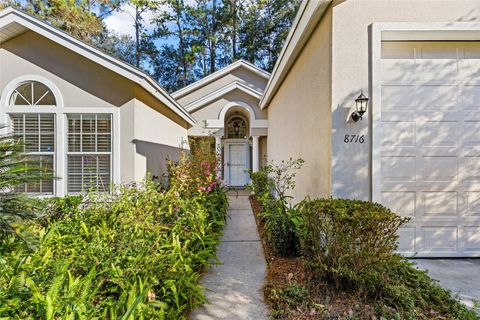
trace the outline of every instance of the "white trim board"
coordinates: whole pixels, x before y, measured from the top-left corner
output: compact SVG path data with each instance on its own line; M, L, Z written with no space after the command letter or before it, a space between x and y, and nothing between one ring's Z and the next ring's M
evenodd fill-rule
M260 99L262 95L262 92L256 90L244 84L239 81L235 81L231 83L189 104L184 107L189 112L194 112L209 103L236 89L240 90L245 93L255 98Z
M171 94L173 98L177 99L181 98L194 91L222 77L241 67L242 67L267 80L270 78L270 74L264 70L256 66L251 63L244 60L239 60L207 76L202 79L187 86Z
M35 32L67 48L132 81L136 83L142 87L184 120L191 125L195 125L195 121L185 109L181 106L153 79L148 75L138 69L103 52L38 19L30 15L10 7L0 11L0 32L4 29L11 27L13 24L17 24Z

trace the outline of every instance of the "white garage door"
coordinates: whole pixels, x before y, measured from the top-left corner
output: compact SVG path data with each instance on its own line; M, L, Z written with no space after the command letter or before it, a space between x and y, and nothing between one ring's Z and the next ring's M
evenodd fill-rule
M412 222L400 231L400 251L407 255L414 255L428 257L480 256L480 42L383 42L382 47L382 88L380 136L381 142L380 198L382 203L400 214L412 217Z

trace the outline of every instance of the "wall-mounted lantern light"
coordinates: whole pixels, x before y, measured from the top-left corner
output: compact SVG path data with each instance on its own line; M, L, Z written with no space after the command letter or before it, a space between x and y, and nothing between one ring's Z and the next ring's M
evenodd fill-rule
M366 111L367 109L369 99L364 94L362 90L361 93L355 100L356 106L356 111L353 112L351 116L353 121L357 122L357 121L362 119L363 115Z

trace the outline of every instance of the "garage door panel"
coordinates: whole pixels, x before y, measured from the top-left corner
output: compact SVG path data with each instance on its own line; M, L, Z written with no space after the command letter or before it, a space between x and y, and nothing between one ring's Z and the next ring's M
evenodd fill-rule
M460 107L465 110L476 110L480 109L480 85L465 85L460 88L459 103ZM480 64L479 67L480 69Z
M423 85L418 88L418 95L422 97L418 101L418 109L425 111L436 111L434 112L443 111L457 111L458 87L455 85Z
M464 195L464 198L466 202L467 207L466 211L466 215L471 216L480 216L480 191L466 191Z
M382 165L381 163L382 171L382 179L385 181L415 181L416 177L416 161L415 157L401 156L383 156L382 159Z
M463 182L480 182L480 156L471 156L463 158L462 158L460 162L460 168L461 178Z
M422 227L420 233L422 238L420 246L426 251L437 251L456 252L458 249L458 226L446 226L444 227Z
M418 174L420 180L425 182L440 181L456 181L458 177L458 165L456 157L447 157L437 156L435 157L423 157L420 166L420 170Z
M480 121L466 121L463 126L463 145L470 147L472 147L476 146L480 147Z
M459 76L463 79L468 78L473 79L477 78L477 80L480 76L480 61L477 59L467 59L459 61Z
M458 193L454 191L428 191L426 192L422 192L422 209L421 211L423 216L457 216L458 212Z
M438 59L436 60L417 60L415 65L414 72L411 77L413 81L434 81L443 80L448 81L456 79L459 73L458 66L456 59Z
M426 122L417 124L417 129L416 138L418 145L425 146L456 146L458 142L457 131L457 122L449 121L430 121Z
M411 121L384 121L385 125L383 129L382 140L382 145L389 147L415 146L415 122Z
M408 81L413 81L413 78L415 71L416 66L414 61L407 59L393 59L389 60L382 60L382 68L389 71L385 75L384 82L387 83L403 82Z
M416 191L386 191L382 193L382 203L388 207L394 212L402 216L411 217L415 216L416 198Z
M464 228L465 232L464 230L465 236L465 250L468 251L480 251L480 226L469 226Z
M388 112L389 111L393 111L397 112L402 111L414 111L416 107L417 103L415 97L416 86L410 85L383 85L382 88L382 111ZM410 97L406 100L405 97Z

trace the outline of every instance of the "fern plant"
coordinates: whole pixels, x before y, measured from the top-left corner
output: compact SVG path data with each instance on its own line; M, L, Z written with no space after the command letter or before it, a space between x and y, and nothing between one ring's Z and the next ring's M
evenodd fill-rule
M52 173L45 168L40 167L37 162L30 159L22 153L24 149L24 143L11 134L0 134L0 237L14 233L14 229L13 224L17 221L34 217L35 201L18 192L15 192L15 187L27 183L37 182L48 179L53 179ZM0 131L6 129L5 125L0 125Z

